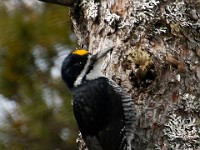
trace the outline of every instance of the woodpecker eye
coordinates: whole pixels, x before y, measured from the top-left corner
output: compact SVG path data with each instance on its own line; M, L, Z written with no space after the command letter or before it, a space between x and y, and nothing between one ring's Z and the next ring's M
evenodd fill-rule
M81 61L76 64L79 66L83 66L85 64Z
M76 62L74 65L74 66L81 67L84 65L84 62L80 61L81 62Z

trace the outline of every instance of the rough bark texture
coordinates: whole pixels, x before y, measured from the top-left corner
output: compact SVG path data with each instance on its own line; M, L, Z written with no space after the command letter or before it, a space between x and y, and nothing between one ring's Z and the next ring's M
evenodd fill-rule
M178 149L200 149L200 68L200 0L103 0L96 1L92 0L80 0L71 10L71 15L74 31L77 37L80 47L88 49L93 53L110 46L115 46L113 52L106 60L103 69L106 75L114 80L132 95L134 101L137 107L138 123L136 127L135 138L133 142L133 149L138 150L157 149L155 150ZM82 140L78 139L80 149L85 149Z
M200 18L200 1L189 1L178 0L174 1L144 0L117 0L105 1L83 0L74 8L72 8L71 14L74 30L80 46L89 50L94 53L101 50L110 45L115 47L111 55L106 61L103 69L106 75L113 79L130 93L137 106L138 120L133 149L139 150L152 149L198 149L200 144L200 128L199 124L200 102L200 46Z

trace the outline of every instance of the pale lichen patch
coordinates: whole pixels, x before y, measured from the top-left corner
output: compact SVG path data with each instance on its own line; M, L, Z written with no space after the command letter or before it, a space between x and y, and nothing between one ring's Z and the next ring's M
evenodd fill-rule
M181 116L177 116L176 114L172 114L169 119L167 123L163 125L165 126L163 130L164 134L167 138L166 144L172 149L176 150L177 149L184 149L182 150L191 149L197 149L198 146L199 148L200 142L200 133L198 129L198 127L196 123L196 119L192 117L189 117L185 118Z
M81 8L84 8L84 17L88 19L93 19L94 20L98 15L98 9L99 3L98 2L94 2L94 0L88 0L90 1L84 0L83 0L81 4L79 5L83 7Z
M114 21L119 21L120 17L120 16L114 13L111 13L108 9L105 17L105 21L110 25L112 25Z
M178 104L178 107L189 113L194 113L192 112L200 113L200 98L199 98L196 96L190 93L185 93L179 98L181 98Z

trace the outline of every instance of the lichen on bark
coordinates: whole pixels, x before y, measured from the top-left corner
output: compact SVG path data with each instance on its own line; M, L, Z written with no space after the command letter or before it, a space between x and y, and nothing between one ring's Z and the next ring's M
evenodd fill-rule
M185 149L189 148L198 149L200 144L199 140L200 132L199 116L200 80L200 0L112 0L108 1L102 0L79 0L71 9L71 16L74 32L77 37L77 42L81 48L85 48L94 53L102 50L109 46L114 46L114 49L103 65L102 71L110 78L114 80L133 96L132 97L137 107L138 119L138 123L133 144L133 149L139 150L140 149L174 149L184 142L186 146L181 148ZM135 56L139 57L141 52L146 54L144 58L148 63L141 64L137 62ZM192 137L181 140L176 140L173 135L184 134ZM193 134L191 134L187 131L191 126ZM180 130L174 130L177 126ZM191 142L192 138L196 142ZM181 125L186 123L186 126Z
M162 0L130 0L96 1L88 0L87 3L93 2L96 8L98 6L96 18L84 16L90 13L83 7L79 7L78 13L83 15L76 15L76 10L71 14L75 32L78 38L78 44L90 50L94 53L103 49L107 46L111 45L115 46L113 52L105 62L103 70L106 75L114 80L132 95L133 99L137 106L138 116L138 124L135 139L133 142L133 149L155 149L172 148L175 142L179 144L179 141L171 141L169 138L171 133L166 132L170 121L168 118L171 114L176 114L184 118L191 116L195 121L195 127L198 129L199 114L198 107L189 109L185 107L193 107L192 104L197 104L199 96L200 83L199 78L199 67L200 65L198 52L200 39L199 33L200 23L199 15L200 5L199 1L175 0L168 1ZM141 51L145 52L149 58L150 62L147 66L144 77L140 71L140 67L133 55L137 56ZM195 99L191 98L188 103L187 94L194 95ZM200 134L199 130L195 130L197 136ZM195 145L199 145L198 141Z

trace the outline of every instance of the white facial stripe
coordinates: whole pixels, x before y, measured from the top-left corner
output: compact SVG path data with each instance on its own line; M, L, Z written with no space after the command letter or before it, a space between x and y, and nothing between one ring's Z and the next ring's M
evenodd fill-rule
M86 80L91 80L99 78L97 77L102 77L104 76L102 72L101 73L101 69L104 59L105 58L102 58L98 60L97 61L94 65L92 69L92 71L91 69L89 73L88 70L91 68L89 68L91 64L91 55L89 55L88 58L88 60L84 68L81 73L76 80L74 84L74 87L76 87L81 84L82 84L84 77L86 77Z
M74 88L75 87L81 84L83 79L87 72L91 63L91 55L89 55L88 58L88 60L84 68L81 73L76 80L74 84Z
M101 59L97 61L93 67L93 69L86 75L86 79L89 80L96 79L96 78L104 76L102 72L101 73L101 69L103 62L104 59L102 57Z

